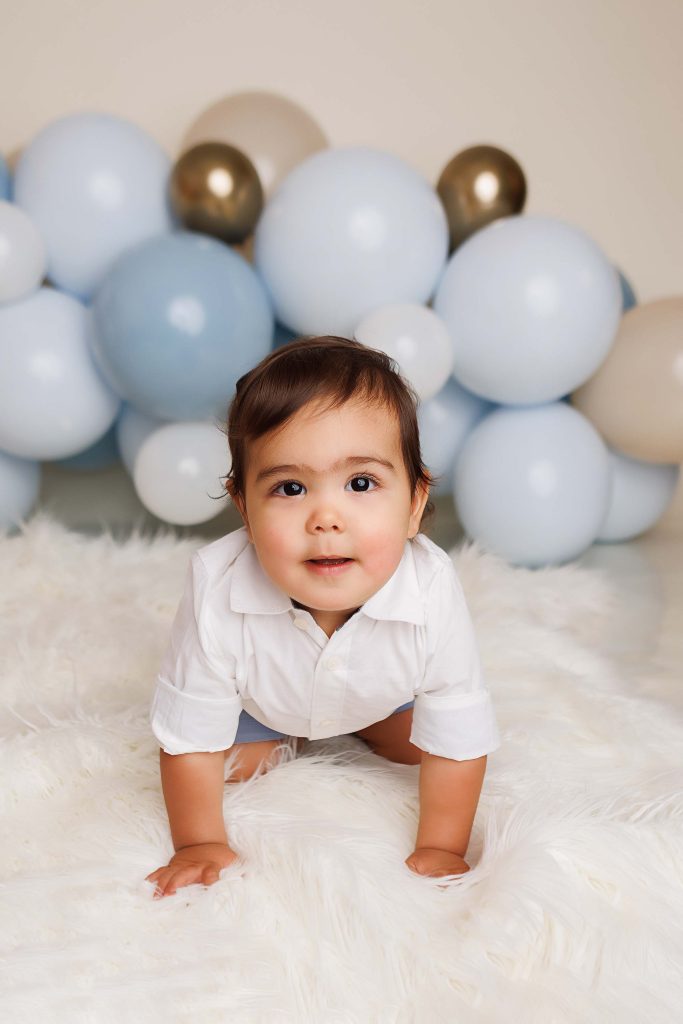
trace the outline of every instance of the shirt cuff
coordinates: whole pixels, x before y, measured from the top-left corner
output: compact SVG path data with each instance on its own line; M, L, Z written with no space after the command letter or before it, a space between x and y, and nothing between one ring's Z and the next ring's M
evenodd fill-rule
M242 705L240 697L218 698L199 697L180 690L158 676L150 712L150 720L152 731L165 752L173 755L195 752L213 752L230 748L235 741Z
M416 693L410 742L425 752L456 760L469 760L489 754L502 745L489 690L479 690L474 692L453 696L434 695L427 693Z

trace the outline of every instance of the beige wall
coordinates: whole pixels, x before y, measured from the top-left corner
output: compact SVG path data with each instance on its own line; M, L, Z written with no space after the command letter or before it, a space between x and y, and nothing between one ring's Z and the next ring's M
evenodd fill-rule
M7 154L28 142L36 131L55 117L87 108L130 117L156 137L173 156L188 125L205 105L231 92L257 87L277 91L303 104L319 121L334 144L372 144L405 157L434 181L445 163L459 148L490 141L514 154L525 170L529 188L528 211L559 216L589 232L631 281L641 301L683 291L683 142L680 113L683 96L683 0L473 0L469 3L444 0L318 0L240 0L25 0L3 14L0 43L0 146Z

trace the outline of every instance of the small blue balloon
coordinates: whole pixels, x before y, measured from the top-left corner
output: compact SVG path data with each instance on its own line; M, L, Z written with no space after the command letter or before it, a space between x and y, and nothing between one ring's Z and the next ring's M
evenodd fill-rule
M11 175L7 164L4 158L0 154L0 200L11 200Z
M16 457L0 450L0 530L13 531L28 515L37 500L40 486L41 470L39 462Z
M612 471L612 487L608 511L597 538L597 542L620 542L629 540L649 530L660 518L672 499L679 479L680 467L674 464L657 464L633 459L610 447L609 454Z
M622 312L625 313L630 309L637 305L637 300L633 289L630 283L623 273L617 268L618 272L622 295Z
M120 459L116 433L116 423L114 423L104 435L96 442L81 452L64 459L54 460L56 464L68 469L83 471L93 471L109 467L117 463Z
M148 416L171 420L202 419L224 415L238 379L271 350L274 320L266 290L250 265L234 251L214 239L188 232L176 232L151 239L121 255L93 299L94 331L92 345L94 359L113 389L127 402Z
M612 481L607 447L596 430L583 415L561 401L537 406L497 408L476 425L466 439L456 461L454 475L454 498L461 523L469 536L513 564L535 568L570 561L584 552L595 540L607 512Z
M477 422L493 409L494 405L465 390L452 376L440 391L431 398L418 404L418 417L422 459L430 471L439 478L432 489L435 495L451 493L452 473L457 455L467 436Z

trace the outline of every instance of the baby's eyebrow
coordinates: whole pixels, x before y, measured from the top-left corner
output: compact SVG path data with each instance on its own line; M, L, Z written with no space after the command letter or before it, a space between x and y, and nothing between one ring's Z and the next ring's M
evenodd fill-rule
M394 463L377 455L351 456L337 461L330 467L328 472L333 472L356 465L374 463L381 465L390 470L395 471ZM317 475L316 471L311 467L305 465L283 464L285 465L270 466L263 468L258 474L255 482L257 483L272 476L276 476L284 474L299 474L306 473Z

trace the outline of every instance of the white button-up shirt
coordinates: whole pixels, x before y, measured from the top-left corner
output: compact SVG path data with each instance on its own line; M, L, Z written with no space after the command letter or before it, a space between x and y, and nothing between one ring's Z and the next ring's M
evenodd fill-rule
M393 577L328 638L309 612L300 608L267 577L243 527L197 550L192 557L184 588L155 687L150 716L152 731L168 754L223 750L233 746L242 709L262 724L287 735L315 739L352 733L388 717L399 706L415 699L410 741L424 751L456 760L474 759L500 747L500 738L489 692L484 684L472 624L455 568L447 553L421 533L408 542Z

